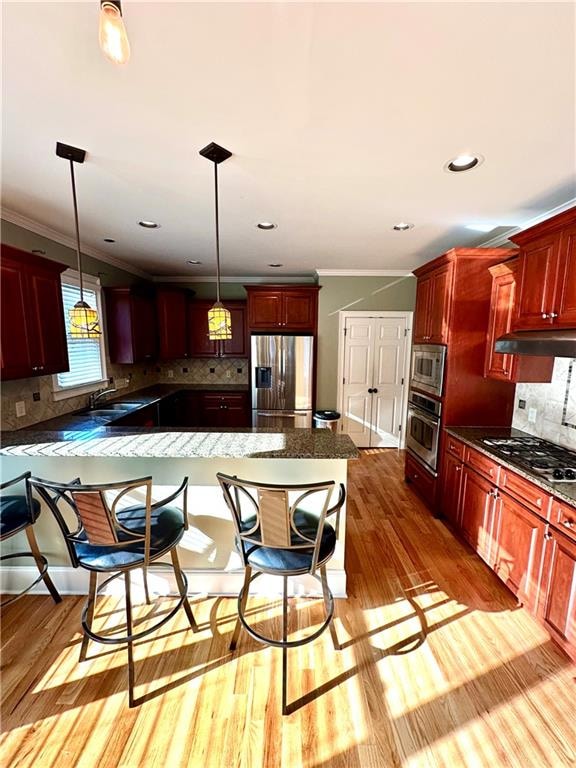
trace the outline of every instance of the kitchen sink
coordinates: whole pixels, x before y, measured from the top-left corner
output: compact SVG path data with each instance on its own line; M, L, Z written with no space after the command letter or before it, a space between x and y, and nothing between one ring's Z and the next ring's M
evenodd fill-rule
M96 409L87 411L85 415L92 417L101 417L118 418L123 415L129 412L131 409L120 409L118 408L114 409Z

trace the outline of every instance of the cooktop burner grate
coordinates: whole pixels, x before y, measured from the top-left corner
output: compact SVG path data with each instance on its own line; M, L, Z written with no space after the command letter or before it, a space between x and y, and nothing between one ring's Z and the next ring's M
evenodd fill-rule
M497 456L503 457L510 463L546 479L551 482L576 482L576 453L570 450L554 444L540 438L525 437L514 437L512 438L485 438L481 442L488 447Z

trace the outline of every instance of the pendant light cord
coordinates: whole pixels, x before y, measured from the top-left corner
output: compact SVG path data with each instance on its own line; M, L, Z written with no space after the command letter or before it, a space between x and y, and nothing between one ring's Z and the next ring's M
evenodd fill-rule
M83 278L81 264L80 237L79 234L79 223L77 201L74 168L74 162L71 158L70 162L70 166L72 189L74 213L76 238L77 261L79 277L80 296L80 300L82 303L84 299L83 294Z
M214 166L214 176L215 198L215 214L216 236L216 259L217 279L217 283L216 287L217 291L217 302L220 303L220 253L219 230L219 215L218 192L218 165L215 161Z

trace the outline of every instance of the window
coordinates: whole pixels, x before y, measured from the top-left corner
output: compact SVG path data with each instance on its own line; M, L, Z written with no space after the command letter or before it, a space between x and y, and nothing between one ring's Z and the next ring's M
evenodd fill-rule
M80 299L80 292L78 274L70 269L62 274L62 292L67 331L67 342L70 370L53 376L55 399L74 396L97 389L101 385L107 383L103 334L97 339L72 339L68 333L69 321L69 311ZM98 309L101 329L102 327L102 310L100 298L100 287L97 279L90 276L83 275L83 284L84 299L89 305Z

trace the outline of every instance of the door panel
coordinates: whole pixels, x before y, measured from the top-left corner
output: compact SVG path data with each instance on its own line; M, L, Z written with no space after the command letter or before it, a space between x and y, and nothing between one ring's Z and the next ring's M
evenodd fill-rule
M345 396L343 412L343 431L349 435L358 447L369 447L372 430L371 425L372 397L367 392L366 388L360 388L355 393L351 387Z
M517 314L514 324L515 329L546 328L552 324L552 318L542 316L552 312L558 265L559 239L553 235L536 240L524 249L520 257L520 269L519 286L517 300Z
M559 325L571 328L576 328L576 224L563 231L560 251L562 255L562 263L559 268L564 272L558 276L558 289L555 312L559 314L555 322Z
M365 317L347 318L344 357L343 413L342 418L342 430L350 435L358 447L370 447L371 425L371 394L367 392L372 386L373 364L373 335L374 329L373 318Z

